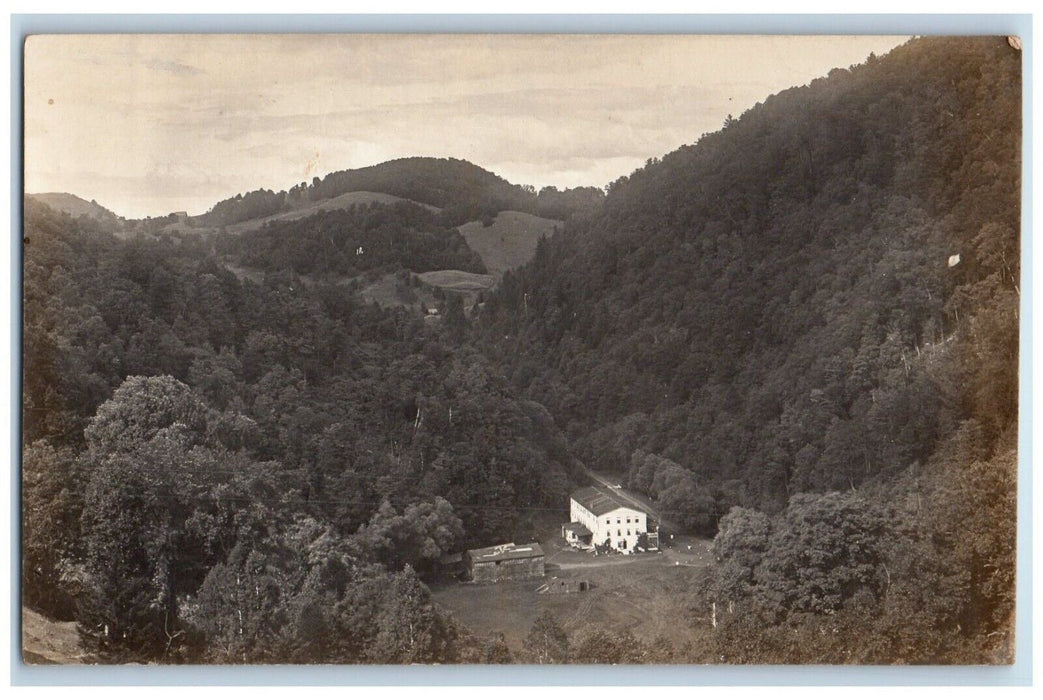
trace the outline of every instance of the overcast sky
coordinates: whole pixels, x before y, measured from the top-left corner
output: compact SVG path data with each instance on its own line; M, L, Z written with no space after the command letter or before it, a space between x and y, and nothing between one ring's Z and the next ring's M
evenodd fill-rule
M720 128L727 114L736 116L771 94L888 51L907 37L828 37L309 35L109 35L101 36L37 36L27 41L25 63L25 185L28 192L69 191L131 218L183 210L200 214L221 199L261 187L278 190L326 173L413 155L465 158L517 184L601 187L645 162Z

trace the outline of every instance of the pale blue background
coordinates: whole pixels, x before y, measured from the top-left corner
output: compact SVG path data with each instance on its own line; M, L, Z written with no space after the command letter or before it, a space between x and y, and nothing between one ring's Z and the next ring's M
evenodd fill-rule
M1017 660L1012 667L738 667L734 666L546 667L387 667L365 666L325 667L47 667L23 665L20 656L20 608L17 596L11 599L13 685L646 685L1029 685L1032 679L1032 473L1031 366L1033 317L1024 301L1021 331L1021 403L1019 453L1018 533ZM1021 36L1024 47L1024 77L1023 112L1024 138L1022 234L1023 301L1034 297L1033 260L1031 183L1032 25L1030 15L643 15L372 15L368 16L284 15L13 15L11 19L12 111L11 231L21 232L22 177L22 45L26 35L37 33L393 32L807 34L984 34ZM12 469L11 590L19 591L19 469ZM21 316L21 235L12 235L12 318L16 320L20 348ZM20 436L20 351L12 359L13 394L9 403L14 436ZM13 437L11 463L20 465L20 438Z

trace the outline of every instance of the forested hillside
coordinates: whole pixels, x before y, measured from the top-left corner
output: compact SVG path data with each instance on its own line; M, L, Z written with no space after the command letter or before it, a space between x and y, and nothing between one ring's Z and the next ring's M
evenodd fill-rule
M106 660L303 661L459 661L454 623L432 607L418 578L441 554L476 544L533 537L532 510L563 503L569 482L567 452L545 408L515 396L495 368L461 341L466 321L459 303L449 303L439 324L426 323L416 311L367 306L343 286L303 283L290 273L269 275L262 283L236 280L197 235L118 240L89 219L73 219L26 200L23 504L24 602L55 617L77 620L89 650Z
M601 214L541 244L533 263L507 276L485 307L481 324L485 347L527 395L547 406L587 464L621 473L687 527L712 535L733 505L752 510L721 525L742 543L719 554L737 578L717 590L717 605L759 611L739 618L743 629L725 655L734 660L786 660L808 639L788 639L791 648L745 640L765 623L835 612L858 598L868 619L895 610L899 581L907 594L939 593L932 607L900 602L919 614L917 630L935 629L940 638L901 651L861 648L862 658L942 659L944 644L977 643L1003 657L1012 604L1019 288L1021 55L1002 38L916 39L886 55L773 96L713 133L613 183ZM799 562L806 547L840 548L850 533L862 533L866 568L859 570L836 550L832 562ZM926 570L889 558L882 548L889 539L920 549ZM818 522L840 522L837 542L814 542ZM812 643L798 658L845 662ZM832 491L859 494L833 502L795 494ZM869 628L853 626L849 643L863 645ZM840 582L833 566L853 567ZM807 578L819 566L824 580Z
M461 233L453 228L444 228L437 223L436 214L418 205L406 201L392 204L354 205L347 209L334 210L287 221L271 221L258 230L216 237L215 247L218 252L230 256L238 265L263 270L290 270L299 274L324 274L353 276L363 272L408 269L417 273L446 269L482 273L487 272L479 255L469 247Z

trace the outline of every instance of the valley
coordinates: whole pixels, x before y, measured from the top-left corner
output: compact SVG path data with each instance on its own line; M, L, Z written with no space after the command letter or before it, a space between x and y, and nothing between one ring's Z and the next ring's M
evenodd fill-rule
M260 189L221 199L206 211L128 220L73 194L26 195L24 202L22 461L24 650L29 663L466 663L1007 664L1014 658L1021 288L1021 51L1001 37L925 37L772 96L602 188L520 186L462 158L409 157L327 174L279 191ZM591 484L664 523L664 552L598 556L565 548L562 529L571 493ZM467 552L512 543L539 543L546 554L545 582L583 579L594 588L574 595L539 593L540 582L460 583L445 572Z

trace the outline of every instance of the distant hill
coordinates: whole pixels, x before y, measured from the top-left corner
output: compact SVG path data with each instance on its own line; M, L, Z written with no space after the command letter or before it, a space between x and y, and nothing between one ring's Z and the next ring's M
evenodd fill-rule
M36 201L77 218L85 215L107 226L123 228L122 235L198 234L207 237L223 232L232 235L259 234L249 242L217 244L223 251L254 249L238 263L261 270L291 268L302 274L320 271L351 274L358 267L354 258L344 260L344 253L325 234L319 235L313 228L327 229L333 222L363 224L358 215L347 212L355 207L409 205L428 211L431 216L410 223L420 227L410 237L410 250L396 257L415 273L441 267L500 275L531 260L540 238L550 235L572 216L588 218L597 214L605 197L603 191L593 186L562 190L549 186L537 193L534 188L516 185L476 165L460 159L417 157L399 159L363 168L335 172L283 191L257 190L218 202L204 215L188 217L176 214L127 222L96 203L65 192L28 195ZM466 243L449 259L429 247L442 248L447 231L458 228ZM336 236L357 237L358 231L342 230ZM482 262L472 259L462 248L470 248ZM320 254L318 243L326 241ZM289 235L289 241L276 240Z
M285 191L257 190L218 202L206 214L192 219L201 226L227 226L321 205L323 201L334 200L348 193L379 193L409 200L443 210L440 223L453 226L481 218L491 219L497 212L509 209L537 212L537 196L533 189L514 185L490 172L463 160L416 157L395 160L368 167L331 173L323 178L314 178L311 184L301 183Z
M380 193L442 209L441 224L455 226L474 220L484 220L487 224L501 211L509 210L525 212L550 218L566 219L575 214L588 214L598 211L605 195L596 187L581 187L560 191L553 187L545 187L539 193L532 187L513 184L491 172L464 160L448 158L413 157L398 159L367 167L330 173L323 178L315 177L310 184L304 182L282 191L262 189L240 194L217 203L205 214L191 218L195 226L202 227L232 226L239 223L311 208L349 193Z
M64 212L75 218L82 216L87 216L100 222L115 225L120 224L120 217L111 211L100 205L94 200L88 201L73 194L60 192L29 194L27 196L58 211Z
M311 200L331 198L350 191L366 190L385 193L435 206L444 210L443 223L457 225L471 220L493 216L500 211L511 209L536 212L536 194L534 190L510 183L497 175L465 160L417 157L399 159L368 167L331 173L321 180L314 182L307 192Z
M530 261L535 253L537 244L541 237L549 237L564 223L558 220L543 218L528 213L513 211L503 211L498 214L491 225L486 226L480 221L473 221L458 227L469 247L479 255L490 274L499 275Z
M264 255L263 263L278 268L287 265L280 255L293 257L292 268L303 274L328 267L329 257L342 258L341 251L322 246L325 259L311 261L310 255L319 251L314 244L332 239L313 236L315 227L326 229L332 221L361 223L356 215L330 216L357 206L409 204L426 209L432 216L412 222L421 226L417 233L458 228L470 248L481 258L485 270L496 277L531 260L540 237L549 236L571 216L591 217L599 211L605 194L594 186L561 191L549 186L537 193L534 188L514 185L491 172L463 160L416 157L400 159L360 169L339 171L281 192L258 190L219 202L208 213L185 222L171 222L164 230L172 233L190 230L206 235L222 230L235 235L259 233L265 240L264 249L272 245L285 250ZM429 263L410 265L419 249L400 261L416 273L431 270ZM255 237L248 243L222 243L221 249L254 249ZM446 267L478 272L473 263L459 259ZM344 274L356 265L335 264L336 274ZM290 234L293 240L276 243L276 238ZM253 252L251 266L263 262ZM343 229L337 235L351 235Z

